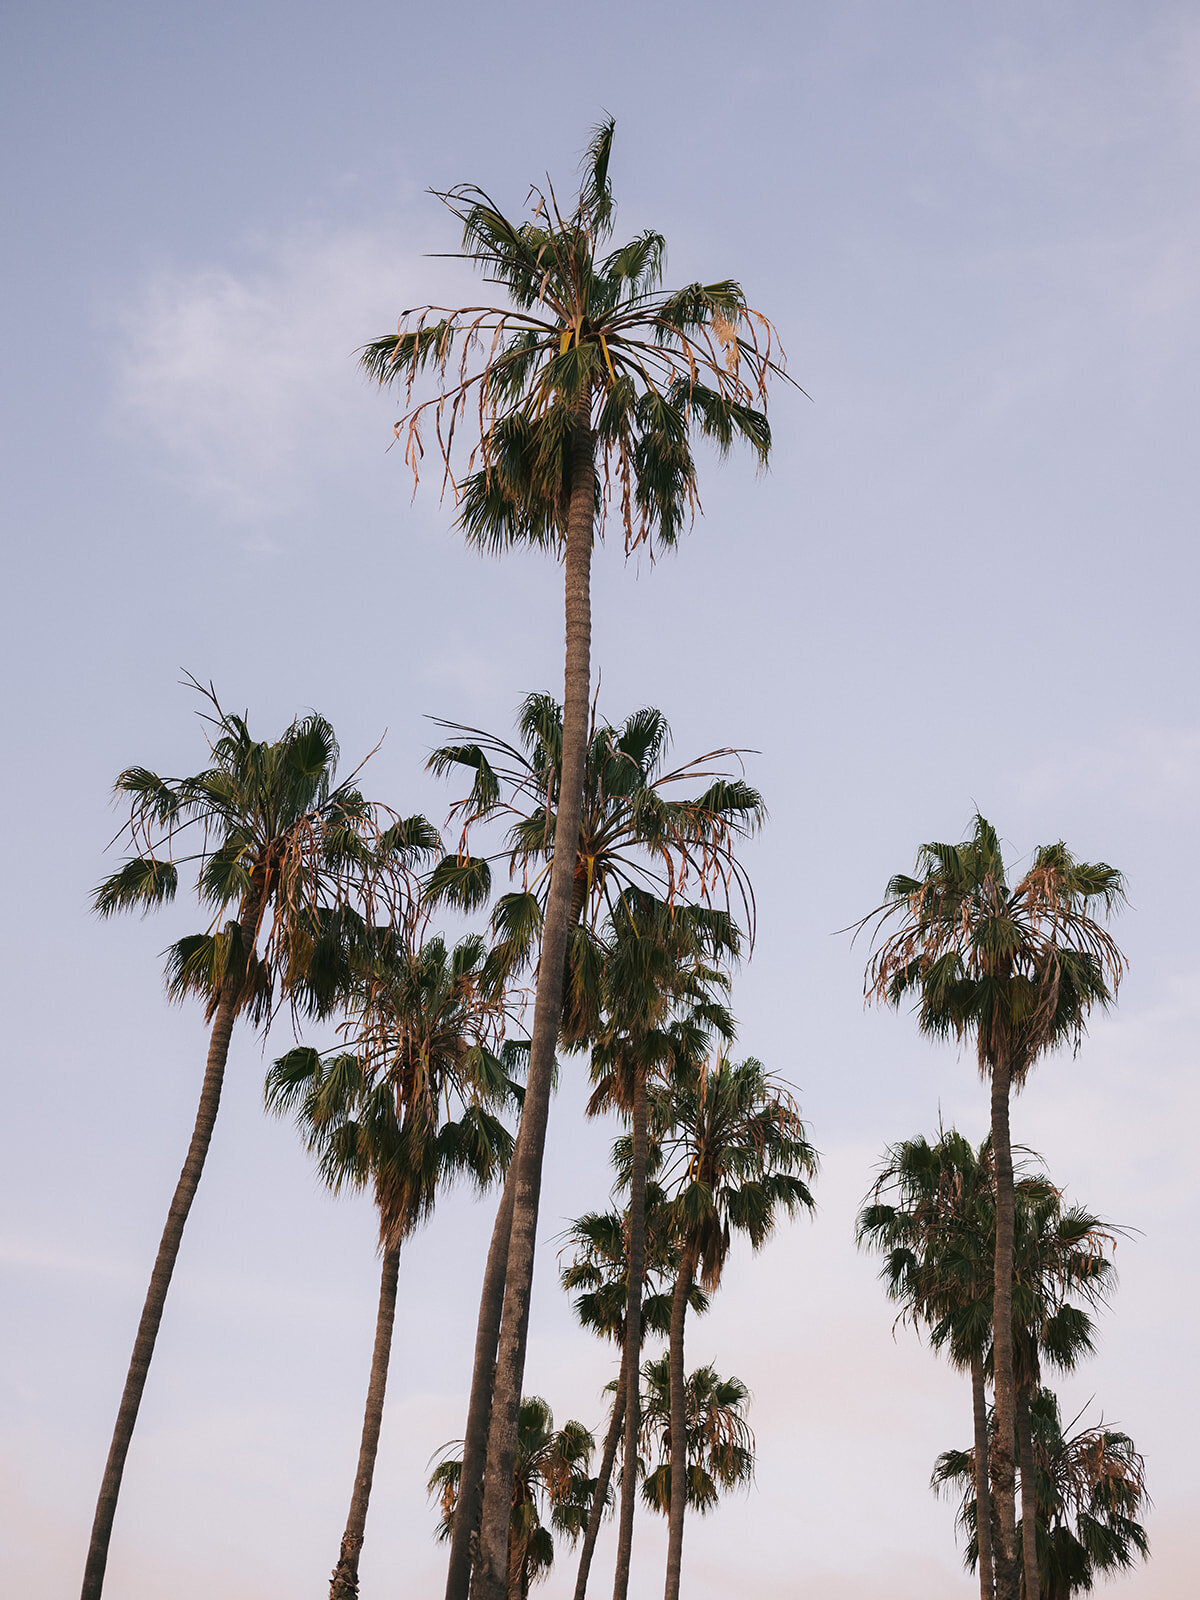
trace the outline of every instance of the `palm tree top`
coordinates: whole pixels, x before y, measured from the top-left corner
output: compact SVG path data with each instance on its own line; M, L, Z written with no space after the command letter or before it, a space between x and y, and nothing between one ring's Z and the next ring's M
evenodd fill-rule
M771 444L766 409L768 378L786 378L784 357L771 322L748 305L740 285L729 279L667 291L661 287L666 245L662 234L648 229L607 252L615 210L609 174L614 122L607 117L594 129L582 163L582 178L574 207L563 215L551 183L531 189L528 218L517 223L478 185L467 183L433 193L462 225L462 258L506 292L508 305L424 306L403 312L397 332L369 342L360 354L364 370L379 383L399 385L407 410L395 426L416 484L430 431L467 535L486 547L502 547L517 540L556 544L560 537L565 455L571 427L581 419L593 432L601 461L599 511L615 503L627 550L643 543L671 546L698 503L687 435L694 430L724 452L740 437L765 465ZM478 439L459 468L454 435L470 416L477 420ZM436 393L414 403L415 382L427 369L437 377Z

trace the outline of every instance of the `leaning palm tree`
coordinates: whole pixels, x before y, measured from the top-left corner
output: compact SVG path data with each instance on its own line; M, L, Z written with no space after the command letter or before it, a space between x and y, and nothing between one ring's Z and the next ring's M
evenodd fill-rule
M687 1491L684 1337L689 1294L696 1279L708 1293L719 1285L734 1233L743 1234L757 1251L771 1235L779 1215L816 1207L807 1181L819 1164L793 1096L753 1057L737 1065L723 1056L692 1079L652 1093L650 1123L662 1148L663 1183L674 1190L672 1198L681 1245L681 1262L673 1293L669 1356L671 1493L665 1600L678 1600Z
M1036 1473L1036 1539L1041 1600L1068 1600L1091 1591L1098 1579L1128 1569L1148 1555L1149 1541L1140 1518L1149 1504L1143 1459L1126 1433L1102 1425L1072 1434L1063 1429L1057 1399L1051 1391L1041 1387L1033 1397L1030 1411ZM973 1464L970 1451L947 1451L938 1458L931 1483L936 1492L962 1492L958 1521L967 1538L966 1561L973 1568L978 1558L978 1515L973 1492ZM1030 1600L1022 1583L1021 1600Z
M167 986L171 999L200 998L211 1026L206 1068L192 1137L166 1222L145 1300L98 1499L82 1588L82 1600L97 1600L102 1592L110 1539L123 1471L182 1237L215 1125L232 1031L240 1016L266 1025L278 1003L318 1017L335 1010L348 982L350 958L366 937L367 920L405 914L411 902L410 870L418 856L437 850L438 834L421 816L402 820L364 797L351 779L334 785L338 748L331 726L315 713L296 721L273 743L253 740L245 717L223 711L210 688L210 766L190 777L166 779L143 767L130 767L117 778L116 793L130 798L130 858L95 891L95 906L103 917L128 908L146 911L174 900L181 865L195 863L199 898L214 914L207 931L181 939L167 951ZM188 839L196 849L179 853Z
M294 1116L331 1189L371 1187L378 1213L382 1271L375 1340L357 1468L347 1521L330 1587L330 1600L351 1600L358 1594L358 1573L382 1420L403 1243L432 1212L439 1192L457 1176L469 1176L482 1191L508 1163L513 1139L487 1107L513 1097L507 1062L494 1051L497 1003L481 994L480 977L487 947L479 936L469 936L449 950L440 935L421 941L417 929L380 931L376 949L360 967L347 1025L354 1047L325 1055L305 1046L276 1060L266 1080L267 1108Z
M750 1485L754 1474L754 1436L744 1416L751 1396L745 1384L737 1377L721 1378L710 1363L689 1373L685 1385L686 1450L687 1473L686 1504L703 1516L716 1505L722 1491ZM646 1504L666 1516L671 1508L671 1408L669 1354L643 1366L646 1389L643 1405L642 1443L649 1459L659 1457L657 1466L646 1466L641 1493Z
M1122 876L1107 863L1079 863L1061 842L1037 848L1027 871L1011 886L995 829L977 814L971 836L959 844L932 843L921 848L916 876L898 875L888 885L887 900L859 926L872 924L880 937L867 972L867 998L898 1005L909 993L918 996L919 1027L931 1036L973 1040L981 1074L991 1084L991 1135L996 1166L997 1206L994 1299L995 1332L994 1379L998 1423L991 1467L994 1502L997 1600L1017 1600L1019 1568L1017 1547L1014 1450L1016 1401L1012 1331L1014 1193L1009 1100L1040 1055L1064 1043L1080 1043L1091 1007L1111 1005L1125 965L1124 956L1092 911L1108 915L1124 897Z
M399 384L408 410L396 426L415 474L431 431L459 506L459 521L472 543L498 551L522 541L548 547L564 560L566 642L561 787L556 806L556 836L538 966L527 1093L517 1154L505 1297L494 1390L499 1424L491 1430L480 1548L480 1600L501 1600L505 1579L509 1483L516 1446L543 1155L579 834L590 695L590 568L594 536L612 502L627 545L673 546L697 503L692 437L707 437L722 451L742 439L765 464L771 444L765 412L768 379L783 372L767 319L749 309L739 285L730 281L661 290L665 240L652 231L610 251L614 206L608 175L613 125L608 119L592 135L576 204L564 217L550 188L523 223L513 222L478 186L462 185L439 196L463 227L463 254L507 293L505 305L418 309L403 315L399 330L366 346L363 367L382 384ZM462 1559L452 1561L447 1600L464 1600L469 1575ZM414 403L414 385L425 370L436 375L436 392ZM473 1509L474 1485L464 1481L464 1513ZM454 445L471 435L461 467Z
M510 1520L506 1573L506 1600L527 1600L531 1584L547 1574L554 1560L554 1531L566 1536L572 1543L578 1538L588 1511L594 1485L586 1473L594 1447L593 1437L579 1422L569 1421L556 1432L550 1407L538 1396L523 1399L511 1494L513 1514ZM450 1539L457 1514L463 1460L448 1445L428 1482L429 1492L439 1494L441 1511L440 1538Z

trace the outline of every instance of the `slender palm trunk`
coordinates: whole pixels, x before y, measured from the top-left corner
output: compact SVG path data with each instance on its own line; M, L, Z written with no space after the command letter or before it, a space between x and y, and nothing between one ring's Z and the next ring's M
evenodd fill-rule
M645 1269L645 1208L648 1143L648 1097L645 1071L636 1070L633 1101L627 1297L625 1317L625 1370L627 1387L619 1530L613 1594L614 1600L627 1600L637 1488L637 1459L640 1425L640 1375L642 1331L642 1298Z
M1015 1472L1015 1394L1012 1329L1012 1296L1014 1249L1015 1203L1009 1116L1011 1065L1006 1050L1000 1050L991 1065L991 1125L996 1177L996 1231L993 1327L995 1437L990 1454L991 1477L995 1511L994 1558L996 1577L996 1600L1019 1600L1019 1569L1016 1536Z
M338 1561L331 1578L330 1600L354 1600L358 1593L358 1568L371 1492L384 1406L396 1306L400 1250L398 1246L384 1249L376 1330L357 1469L351 1503Z
M598 1476L583 1540L573 1600L584 1600L595 1546L606 1503L618 1446L622 1438L627 1392L626 1356L623 1355L611 1421L606 1437Z
M502 1313L515 1188L515 1151L497 1212L487 1258L481 1296L461 1473L453 1528L445 1600L468 1600L474 1546L477 1545L498 1339Z
M1031 1382L1025 1381L1018 1386L1016 1397L1016 1430L1020 1462L1020 1485L1022 1528L1022 1555L1025 1584L1023 1600L1040 1600L1040 1577L1037 1554L1036 1467L1034 1455L1030 1410Z
M687 1434L684 1344L685 1321L689 1296L692 1288L696 1261L694 1251L689 1247L685 1251L673 1294L670 1329L669 1360L670 1406L670 1502L668 1548L665 1589L665 1600L679 1600L684 1523L687 1493Z
M992 1509L984 1361L982 1355L973 1355L971 1363L974 1433L976 1513L979 1575L981 1600L994 1600L995 1584L992 1545Z
M564 569L566 642L561 775L554 848L538 972L528 1072L518 1147L514 1161L516 1186L486 1465L479 1559L472 1586L477 1600L503 1600L506 1575L507 1537L532 1284L541 1175L556 1045L562 1011L564 966L580 827L589 711L590 665L590 579L595 493L595 443L585 415L574 428Z

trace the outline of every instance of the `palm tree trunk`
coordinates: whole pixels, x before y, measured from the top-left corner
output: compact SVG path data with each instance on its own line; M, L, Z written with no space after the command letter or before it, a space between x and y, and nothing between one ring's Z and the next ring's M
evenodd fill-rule
M357 1469L351 1503L338 1561L331 1578L330 1600L356 1600L358 1593L358 1567L371 1491L381 1427L392 1341L397 1293L400 1250L397 1246L384 1250L376 1330Z
M1019 1569L1016 1542L1015 1467L1015 1394L1012 1327L1012 1296L1014 1245L1015 1203L1009 1116L1011 1065L1006 1051L1000 1050L991 1065L991 1126L996 1175L996 1235L993 1322L995 1437L990 1453L991 1482L995 1508L994 1557L996 1576L996 1600L1019 1600Z
M613 1595L614 1600L627 1600L637 1488L637 1459L640 1425L640 1387L642 1294L645 1271L645 1207L648 1142L648 1097L645 1071L636 1070L632 1114L632 1137L627 1299L625 1317L625 1341L626 1407L619 1531Z
M562 1010L564 965L580 826L589 712L590 666L590 583L595 487L595 441L585 413L576 421L572 441L571 487L564 560L566 641L561 774L554 849L538 972L528 1071L518 1147L514 1160L516 1186L485 1476L479 1562L474 1577L475 1600L504 1600L507 1541L533 1272L542 1165L556 1046Z
M665 1600L679 1600L684 1523L687 1493L687 1431L684 1356L684 1339L686 1312L695 1269L695 1255L690 1246L685 1252L673 1294L670 1329L669 1360L670 1404L670 1495L669 1528L665 1591Z
M498 1341L502 1313L515 1188L515 1155L514 1151L497 1212L487 1258L481 1296L460 1479L452 1537L445 1600L468 1600L474 1547L477 1543Z
M595 1546L607 1499L617 1448L622 1436L627 1392L626 1358L623 1356L610 1426L606 1437L598 1476L583 1540L573 1600L584 1600Z
M976 1513L979 1575L981 1600L994 1600L995 1584L992 1545L992 1504L990 1484L989 1446L984 1361L981 1353L972 1357L971 1366L974 1432Z
M238 995L231 987L218 1004L210 1037L206 1069L190 1144L168 1213L135 1338L133 1350L99 1494L82 1585L81 1600L98 1600L102 1593L110 1540L126 1459L141 1402L169 1288L186 1223L204 1165L218 1111L233 1025L238 1007Z
M1037 1553L1036 1467L1034 1454L1030 1410L1031 1383L1023 1382L1018 1387L1016 1397L1016 1430L1020 1459L1020 1484L1022 1527L1022 1555L1025 1584L1023 1600L1040 1600L1040 1577Z

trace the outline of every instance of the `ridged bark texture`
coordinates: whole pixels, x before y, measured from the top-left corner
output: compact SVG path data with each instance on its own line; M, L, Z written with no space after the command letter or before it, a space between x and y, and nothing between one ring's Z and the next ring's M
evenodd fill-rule
M679 1600L683 1539L687 1492L687 1438L684 1339L687 1305L693 1282L696 1262L694 1253L687 1248L673 1292L669 1352L670 1411L670 1440L669 1444L670 1488L669 1530L665 1588L665 1600Z
M515 1151L497 1212L487 1258L481 1296L460 1481L452 1536L445 1600L468 1600L474 1547L477 1543L498 1341L501 1322L515 1188Z
M622 1436L627 1392L626 1359L623 1355L612 1417L603 1450L598 1476L583 1540L573 1600L585 1600L587 1585L596 1542L603 1516L617 1451Z
M627 1390L619 1530L613 1594L615 1600L627 1600L637 1491L637 1459L640 1425L640 1380L643 1282L645 1273L645 1209L648 1138L648 1099L645 1072L636 1071L633 1103L627 1300L625 1318L625 1367Z
M97 1503L81 1592L81 1600L98 1600L102 1593L112 1530L126 1460L144 1390L168 1292L186 1224L204 1165L219 1107L232 1030L239 1007L240 987L228 983L215 1010L200 1098L190 1144L169 1209L143 1307ZM243 908L240 923L243 951L252 954L256 940L261 902L256 898Z
M977 1514L978 1568L981 1600L994 1600L995 1584L992 1545L992 1506L990 1482L990 1456L987 1417L987 1404L984 1362L982 1356L972 1356L971 1366L974 1434L976 1510Z
M376 1329L358 1461L351 1503L338 1561L331 1578L330 1600L356 1600L358 1593L358 1568L371 1492L384 1406L396 1307L400 1251L398 1246L384 1250Z
M996 1176L996 1239L993 1319L995 1436L991 1450L991 1477L995 1513L994 1534L994 1558L996 1577L996 1600L1019 1600L1019 1564L1017 1556L1014 1453L1015 1433L1015 1394L1012 1327L1012 1300L1015 1202L1009 1116L1010 1063L1002 1050L991 1064L991 1126Z
M1031 1384L1023 1383L1018 1386L1016 1398L1016 1432L1019 1451L1022 1528L1022 1557L1024 1577L1024 1600L1040 1600L1040 1577L1037 1554L1036 1475L1030 1410Z
M479 1559L471 1583L475 1600L504 1600L512 1486L532 1284L543 1155L557 1039L562 1011L564 965L580 826L589 711L590 669L590 582L595 490L595 440L585 420L575 424L572 442L571 484L564 563L566 638L561 780L556 819L555 842L538 970L529 1063L519 1142L515 1158L516 1186L485 1476Z

